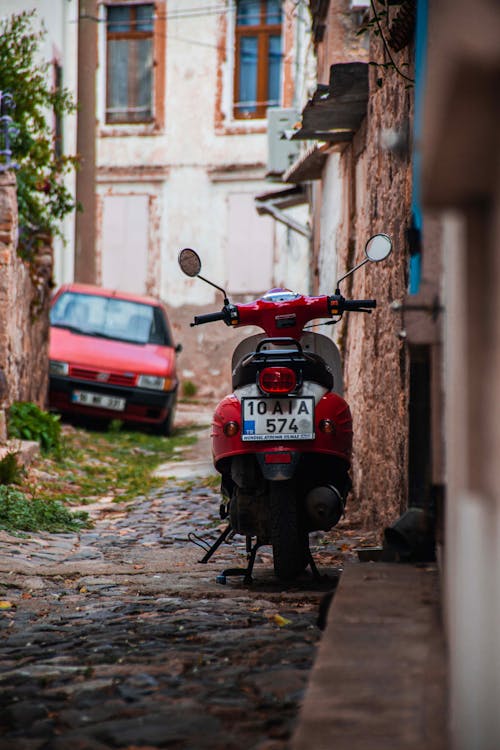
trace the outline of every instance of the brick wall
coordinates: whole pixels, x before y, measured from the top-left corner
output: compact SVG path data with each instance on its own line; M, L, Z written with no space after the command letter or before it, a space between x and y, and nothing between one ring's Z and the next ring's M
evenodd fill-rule
M48 379L48 311L52 273L52 253L49 243L37 249L32 263L23 262L16 253L17 235L17 199L15 174L3 172L0 176L0 440L5 440L5 411L13 401L33 401L41 407L45 407Z

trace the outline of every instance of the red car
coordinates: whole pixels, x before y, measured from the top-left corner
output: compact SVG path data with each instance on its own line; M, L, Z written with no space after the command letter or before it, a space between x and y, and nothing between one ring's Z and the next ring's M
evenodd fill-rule
M64 285L57 291L52 301L50 315L50 334L49 407L64 414L89 416L151 426L164 435L170 434L173 424L178 386L176 370L176 354L182 346L174 346L164 305L155 298L114 291L91 285L73 283Z

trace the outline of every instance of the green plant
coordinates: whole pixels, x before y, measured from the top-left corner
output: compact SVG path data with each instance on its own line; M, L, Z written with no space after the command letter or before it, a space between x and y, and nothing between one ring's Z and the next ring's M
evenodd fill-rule
M182 382L182 395L186 398L193 398L196 394L198 389L195 383L190 380L186 380Z
M0 461L0 485L20 484L23 478L24 470L19 463L18 458L18 452L8 452Z
M8 436L14 438L37 441L43 453L51 453L60 454L62 448L60 418L56 415L41 410L36 404L29 402L14 402L11 406L8 413Z
M40 530L52 532L76 531L89 526L88 514L84 511L72 512L59 502L52 499L30 498L20 491L6 486L0 486L0 528L9 531L33 531Z
M56 141L51 124L52 116L58 122L65 114L76 110L69 91L57 84L53 87L51 83L58 71L50 71L51 62L39 63L39 48L46 30L36 32L31 29L36 10L11 15L0 20L0 91L12 96L13 108L9 113L17 130L13 132L11 140L12 158L18 165L17 176L17 192L19 212L19 238L18 253L30 261L39 245L47 243L47 235L60 234L60 220L75 208L75 203L62 178L77 166L77 157L62 154L61 143Z

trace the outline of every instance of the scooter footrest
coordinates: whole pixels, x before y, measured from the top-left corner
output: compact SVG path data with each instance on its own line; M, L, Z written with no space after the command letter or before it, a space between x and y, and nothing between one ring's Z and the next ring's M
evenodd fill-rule
M249 569L245 568L231 568L223 571L222 575L227 576L225 577L232 576L243 576L247 575Z

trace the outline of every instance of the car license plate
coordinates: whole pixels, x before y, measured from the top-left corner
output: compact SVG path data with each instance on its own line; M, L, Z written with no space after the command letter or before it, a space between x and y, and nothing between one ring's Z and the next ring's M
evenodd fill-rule
M314 439L314 397L293 397L291 398L242 398L242 419L243 423L242 440L247 441L296 440Z
M124 411L126 404L126 399L112 396L108 396L92 392L84 391L73 391L72 396L72 402L88 406L107 409L117 411Z

